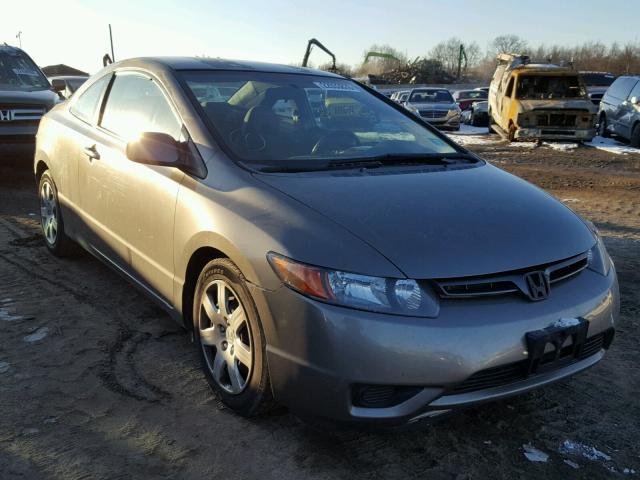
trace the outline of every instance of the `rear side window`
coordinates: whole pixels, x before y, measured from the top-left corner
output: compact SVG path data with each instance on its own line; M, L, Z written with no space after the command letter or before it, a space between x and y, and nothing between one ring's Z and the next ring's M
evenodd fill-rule
M181 136L182 124L177 118L164 95L156 83L148 77L135 73L123 72L116 75L108 96L100 124L105 129L127 140L135 139L144 132L166 133L179 142Z
M104 90L109 82L111 75L106 75L98 80L80 95L70 108L71 113L80 119L88 123L93 123L98 106Z
M618 77L609 88L606 93L608 95L622 100L627 98L635 84L637 83L638 79L633 77Z

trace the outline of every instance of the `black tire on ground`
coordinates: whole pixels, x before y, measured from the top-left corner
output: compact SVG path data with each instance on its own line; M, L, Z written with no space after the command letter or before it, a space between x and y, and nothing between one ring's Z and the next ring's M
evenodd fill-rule
M38 187L38 191L40 204L40 220L43 237L46 246L50 252L57 256L62 257L73 254L77 250L77 246L73 240L65 234L63 219L61 213L56 186L51 175L48 170L41 175Z
M489 134L493 134L498 133L494 130L493 126L493 122L491 110L489 110L488 113L488 126L487 124Z
M640 123L634 125L631 135L630 140L630 145L635 148L640 148Z
M222 402L237 413L244 416L252 416L264 413L275 406L270 384L266 356L266 343L263 330L258 313L247 286L243 275L239 269L230 259L220 258L211 261L206 265L200 274L196 285L193 304L194 338L198 351L205 377L211 388ZM206 355L211 355L209 347L203 347L199 326L208 319L202 307L202 300L207 288L217 280L227 283L238 297L232 301L238 303L244 310L247 325L250 331L251 344L252 366L244 388L240 393L231 393L225 390L215 379L208 363Z
M606 115L602 113L599 118L597 134L602 137L606 138L610 137L610 133L608 131L606 127L607 127Z

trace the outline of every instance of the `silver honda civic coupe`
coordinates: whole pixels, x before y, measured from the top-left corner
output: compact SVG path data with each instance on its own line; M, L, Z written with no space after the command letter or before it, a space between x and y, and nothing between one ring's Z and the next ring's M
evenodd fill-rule
M516 394L568 377L599 362L612 341L620 309L616 271L594 226L543 191L475 156L399 105L361 84L329 73L288 66L197 58L140 58L112 64L88 80L71 99L47 112L39 127L34 169L38 184L44 241L54 255L68 254L77 243L122 274L192 332L208 384L226 405L242 415L254 415L279 402L298 414L349 422L403 423Z

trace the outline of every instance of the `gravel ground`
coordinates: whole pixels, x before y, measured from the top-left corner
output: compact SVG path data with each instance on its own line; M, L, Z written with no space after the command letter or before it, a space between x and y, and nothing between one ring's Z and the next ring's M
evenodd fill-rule
M640 382L638 374L640 334L640 154L618 154L593 148L512 147L494 137L466 137L465 144L496 165L536 183L597 224L616 263L621 286L622 315L614 344L603 362L581 375L523 396L470 409L440 421L385 431L326 429L322 431L304 424L283 409L250 421L231 414L214 398L199 370L196 354L186 334L165 314L113 272L85 253L64 261L50 256L42 244L35 215L38 207L28 159L2 160L0 168L0 479L224 478L229 479L355 479L614 478L640 475Z

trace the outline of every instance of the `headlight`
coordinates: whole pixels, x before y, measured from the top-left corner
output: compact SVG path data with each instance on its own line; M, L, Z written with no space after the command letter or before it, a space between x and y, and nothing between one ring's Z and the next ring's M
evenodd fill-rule
M287 286L303 294L322 301L346 307L383 313L424 317L437 317L439 310L438 300L430 287L410 279L381 278L327 269L300 263L278 254L270 252L267 257L276 274Z
M596 244L592 247L588 253L588 268L607 277L613 263L610 257L595 225L589 221L586 222L596 238Z
M450 118L457 116L458 116L461 114L461 110L458 108L454 109L452 109L448 110L448 112L447 116Z

